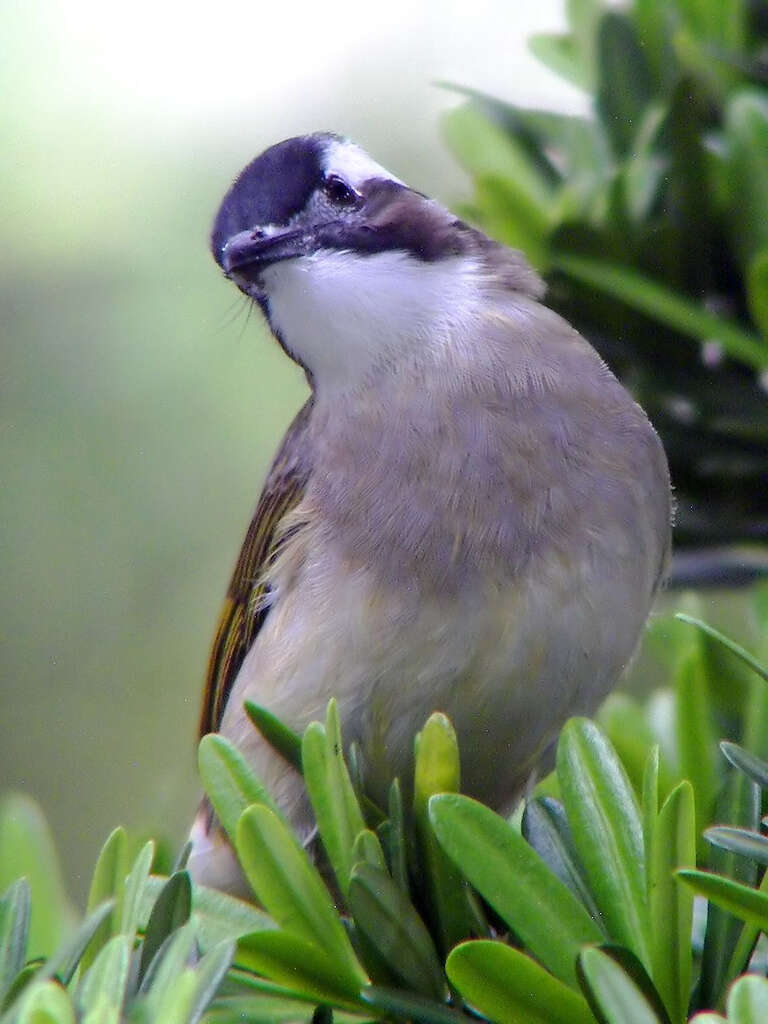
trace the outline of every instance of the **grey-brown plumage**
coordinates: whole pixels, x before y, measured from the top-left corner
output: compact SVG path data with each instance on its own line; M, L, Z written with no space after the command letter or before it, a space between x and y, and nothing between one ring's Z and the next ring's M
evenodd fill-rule
M509 807L567 715L592 711L619 677L636 645L664 571L669 549L670 493L665 454L646 417L588 344L563 319L541 305L542 284L521 257L458 221L439 205L403 186L351 145L329 136L312 136L303 181L314 184L277 223L266 210L269 185L254 162L232 190L258 189L259 222L249 220L247 197L225 198L213 237L217 259L240 287L259 301L282 345L308 372L314 396L287 436L265 490L231 589L229 610L241 608L234 640L228 621L216 647L237 657L213 658L209 694L222 713L203 719L239 745L301 833L310 831L311 819L297 774L260 739L241 711L245 697L263 704L297 730L321 715L331 695L339 699L345 740L359 742L372 795L381 800L393 776L409 779L413 736L434 709L448 713L458 731L464 790L499 808ZM205 824L198 822L193 867L199 877L223 885L231 868ZM281 173L288 173L298 151L293 141ZM350 191L341 205L338 181ZM282 162L272 153L269 173Z

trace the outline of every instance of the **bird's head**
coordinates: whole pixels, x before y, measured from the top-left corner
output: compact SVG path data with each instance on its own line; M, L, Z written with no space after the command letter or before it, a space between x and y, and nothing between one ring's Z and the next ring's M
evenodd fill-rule
M244 168L226 195L214 221L211 242L214 258L229 279L260 305L278 339L293 358L306 368L318 384L353 385L378 361L401 349L433 341L472 314L489 279L531 294L538 290L538 280L518 253L500 246L459 220L437 202L404 184L352 143L328 132L288 139L268 149Z

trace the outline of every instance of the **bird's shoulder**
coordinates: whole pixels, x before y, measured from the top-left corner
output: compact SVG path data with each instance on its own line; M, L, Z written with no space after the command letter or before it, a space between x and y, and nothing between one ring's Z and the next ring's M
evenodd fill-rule
M310 398L295 417L288 430L273 461L245 537L224 601L209 658L199 728L201 736L218 729L232 687L241 665L269 611L268 590L266 571L274 559L284 538L279 526L286 516L298 505L305 492L311 469L311 461L307 439L314 401Z

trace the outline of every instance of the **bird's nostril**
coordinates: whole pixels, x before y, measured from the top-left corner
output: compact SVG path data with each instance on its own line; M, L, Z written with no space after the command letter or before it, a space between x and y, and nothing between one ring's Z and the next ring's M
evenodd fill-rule
M265 231L259 228L255 228L251 233L250 240L258 240L265 237Z

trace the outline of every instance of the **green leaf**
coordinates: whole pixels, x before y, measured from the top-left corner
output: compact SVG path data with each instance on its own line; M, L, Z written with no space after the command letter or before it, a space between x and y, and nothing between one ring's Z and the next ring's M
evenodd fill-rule
M602 921L577 854L569 824L562 805L551 797L541 797L527 801L524 811L521 826L523 836L556 876L567 886L602 928Z
M708 842L723 849L751 859L762 865L768 866L768 838L760 834L747 829L743 829L726 826L715 826L705 831L704 836Z
M646 896L645 856L640 815L634 794L622 767L609 743L593 722L576 718L567 722L560 735L557 752L557 772L565 807L578 853L590 883L592 893L611 937L634 952L647 968L650 963L649 923Z
M108 900L112 901L113 908L111 914L103 922L83 954L81 966L83 971L87 971L109 939L119 933L122 914L122 908L126 876L129 869L129 856L127 835L123 827L118 827L111 833L101 850L95 867L90 886L87 908L90 912Z
M28 881L22 877L10 887L0 901L0 1012L6 997L25 962L30 918L30 889Z
M584 949L579 958L580 974L588 1001L601 1024L663 1024L662 1018L657 1015L639 987L611 956L596 948Z
M737 942L733 946L731 957L723 976L723 991L725 991L732 981L746 971L755 948L761 930L753 924L743 923ZM768 872L763 874L758 891L764 894L768 894Z
M142 902L155 852L155 842L149 841L144 846L136 857L134 864L125 881L123 894L122 909L119 931L133 939L141 921Z
M743 921L747 921L764 931L768 931L768 895L750 887L721 876L698 870L680 870L676 875L696 892Z
M342 893L346 897L349 887L350 874L354 860L353 848L356 838L366 827L344 758L337 703L332 699L328 705L325 729L319 722L312 722L305 731L302 743L302 760L305 783L322 841Z
M191 909L191 884L188 872L184 870L173 874L163 887L149 917L142 947L138 977L140 985L148 970L149 966L159 949L169 936L183 926L189 920Z
M476 200L480 226L490 236L508 246L523 251L531 265L540 270L547 269L549 262L549 247L550 215L554 208L551 204L547 209L533 201L517 180L478 175L475 179Z
M764 1024L768 1017L768 980L762 977L752 976L746 976L737 980L729 991L727 999L727 1007L728 1019L735 1024Z
M697 836L711 819L718 788L716 742L713 726L714 716L709 686L709 675L703 651L699 650L690 653L677 669L675 682L676 690L676 713L675 718L680 774L691 781L695 798Z
M127 985L130 960L133 944L133 937L129 935L116 935L103 946L90 967L84 974L77 991L76 1001L84 1016L84 1021L118 1023Z
M230 840L234 843L239 818L245 809L255 803L263 804L280 814L272 798L235 746L219 734L208 734L202 738L198 750L199 771L204 788L219 819Z
M726 160L732 200L729 216L734 242L746 267L756 255L768 247L768 99L763 90L746 90L737 92L730 100L725 115Z
M637 794L641 794L648 753L657 741L645 708L635 699L623 693L613 693L608 697L599 711L597 722L616 751ZM668 794L672 787L672 779L666 765L660 763L659 768L660 775L659 784L663 796Z
M15 1024L75 1024L75 1015L71 1000L65 990L52 980L36 984L33 984L25 994Z
M29 959L48 955L58 948L75 926L76 916L65 891L62 872L50 830L38 805L28 796L17 793L10 793L0 799L0 891L4 891L22 876L28 878L31 894L31 911L27 955Z
M358 863L353 870L349 894L350 906L357 926L397 977L408 987L421 994L441 998L445 987L441 965L428 931L407 897L386 873L368 864Z
M708 910L698 993L698 1004L704 1006L721 1006L730 979L729 972L744 931L738 921L719 905L711 905ZM759 819L760 798L758 787L741 773L731 773L717 803L715 819L757 830ZM722 850L709 847L707 859L710 868L722 875L750 887L756 882L756 867L754 863Z
M384 823L386 827L382 836L382 844L387 855L390 871L394 881L398 884L404 893L409 894L409 887L404 815L401 790L399 780L395 778L390 787L388 797L388 821Z
M729 762L764 790L768 788L768 762L757 757L738 745L724 740L720 745L720 749Z
M652 947L652 973L655 984L673 1022L686 1020L689 1003L692 965L691 936L693 913L693 895L677 882L674 875L675 869L696 868L696 836L694 796L691 784L685 779L672 792L662 807L654 834L650 854L650 904Z
M642 799L641 808L643 828L643 843L646 854L653 850L653 844L657 823L659 807L659 772L660 750L659 745L655 744L649 751L644 768L642 787ZM651 859L647 855L646 860L646 876L649 894L650 888Z
M480 894L516 932L536 957L557 977L569 984L575 985L575 960L581 945L602 941L600 929L564 883L551 873L544 862L506 821L481 804L456 793L431 797L429 808L430 819L440 843L465 876Z
M236 944L232 941L222 941L202 957L194 968L195 984L194 996L188 1009L185 1024L197 1024L215 996L233 960Z
M704 307L674 291L670 287L616 262L558 252L551 257L553 265L577 281L603 292L680 333L702 341L717 340L727 355L754 369L761 370L768 366L768 345L734 323L707 311Z
M627 155L637 134L647 107L652 97L653 89L649 67L630 20L625 14L612 10L605 12L600 20L598 32L598 81L596 104L607 134L612 141L615 152L619 155Z
M472 933L475 923L468 901L468 888L461 874L437 841L428 816L428 803L431 796L443 792L458 792L460 783L459 749L455 731L445 714L435 712L429 719L415 740L414 801L414 821L422 862L426 871L426 892L429 914L435 925L441 951L444 955L459 941Z
M423 1024L470 1024L474 1019L452 1009L444 1004L413 994L377 986L371 986L363 989L360 994L363 1002L381 1011L388 1017L398 1017L410 1021L417 1021Z
M267 930L276 926L270 917L252 904L215 889L205 887L195 883L192 887L192 911L196 925L197 941L204 953L225 940L234 939L255 931ZM168 879L151 876L146 883L141 901L139 921L145 924L158 897Z
M161 1020L165 1023L165 1018L161 1015L165 1009L174 1003L177 997L173 990L178 980L192 960L195 953L195 933L194 926L188 922L169 934L155 954L141 980L140 993L144 996L149 1020Z
M109 900L92 910L70 938L63 943L40 968L37 978L43 980L56 977L63 985L68 985L75 971L82 961L84 952L103 925L112 915L114 908L113 902Z
M539 172L522 147L496 124L484 117L473 104L467 104L449 111L442 119L442 129L448 145L465 168L475 177L486 179L494 179L515 185L527 198L527 202L538 209L543 221L547 222L547 209L552 200L552 190L545 177Z
M591 87L591 75L581 60L574 36L554 33L535 33L528 38L528 46L531 52L545 65L578 87L586 89Z
M364 862L382 870L387 870L386 862L380 841L374 832L366 829L357 836L353 848L353 863Z
M725 647L738 658L752 669L763 679L768 683L768 667L753 656L741 646L705 622L684 613L677 613L675 618L681 621L692 625ZM768 353L768 346L765 351Z
M256 804L243 813L238 824L236 844L243 869L260 902L281 927L324 950L351 984L363 984L367 980L355 957L346 933L321 878L285 823L268 807Z
M234 961L240 967L253 971L278 983L300 991L303 996L323 1002L341 1002L346 1005L355 1004L358 1000L360 984L343 965L341 970L335 960L321 947L286 931L257 932L239 939Z
M298 771L302 772L302 758L301 754L302 738L265 708L246 699L244 706L246 713L253 724L272 747L290 764Z
M768 246L755 254L750 261L747 270L745 279L747 300L751 317L764 339L768 342Z
M480 940L461 944L452 950L446 963L446 972L450 980L468 1003L490 1020L503 1024L592 1024L594 1019L585 1000L562 982L556 979L528 956L500 942Z

